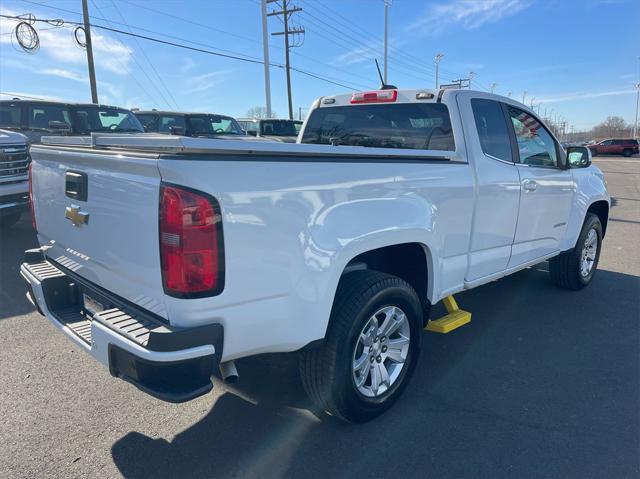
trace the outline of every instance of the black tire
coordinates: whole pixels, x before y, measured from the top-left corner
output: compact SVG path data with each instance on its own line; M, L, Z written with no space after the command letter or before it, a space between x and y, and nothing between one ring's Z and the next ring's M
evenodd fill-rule
M321 347L303 352L300 361L300 372L304 388L311 399L318 407L336 417L349 422L366 422L383 413L394 403L404 390L415 368L420 351L422 331L422 308L415 290L404 280L388 274L368 270L347 273L340 281L337 291L325 340ZM397 306L404 312L409 324L409 346L404 365L388 389L376 397L367 397L358 390L352 371L353 356L362 330L374 314L386 306Z
M624 149L622 153L624 157L630 157L632 156L632 152L631 149Z
M7 229L13 226L19 221L21 217L21 213L13 213L8 215L0 216L0 228L5 229Z
M553 282L559 287L571 290L579 290L587 286L592 280L596 272L602 245L602 226L598 216L592 213L588 213L586 217L580 234L575 247L571 250L560 254L549 261L549 271ZM581 263L583 251L588 234L592 229L595 230L597 237L597 247L593 264L587 275L581 274Z

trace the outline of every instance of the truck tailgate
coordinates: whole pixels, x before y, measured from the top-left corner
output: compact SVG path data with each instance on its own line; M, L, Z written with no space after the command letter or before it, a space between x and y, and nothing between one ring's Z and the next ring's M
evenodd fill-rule
M161 274L158 234L158 216L160 181L156 155L140 153L133 156L126 153L117 154L79 148L43 147L32 147L32 184L38 235L41 244L50 247L46 253L48 258L115 294L165 318L166 314Z

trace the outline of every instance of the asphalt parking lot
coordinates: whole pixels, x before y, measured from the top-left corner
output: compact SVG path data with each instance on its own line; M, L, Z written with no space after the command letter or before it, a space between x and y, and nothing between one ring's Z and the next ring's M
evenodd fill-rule
M239 361L240 382L231 388L217 381L213 393L182 405L168 404L146 396L128 384L110 377L107 371L71 343L34 310L24 297L24 286L17 271L23 250L37 244L28 219L0 237L0 477L353 477L623 478L640 477L640 158L629 159L597 157L595 163L604 170L614 202L599 268L591 287L579 292L561 291L550 284L545 263L456 297L461 306L473 313L472 323L448 335L425 333L424 351L412 382L392 411L365 425L347 425L313 411L301 388L293 356L264 356Z

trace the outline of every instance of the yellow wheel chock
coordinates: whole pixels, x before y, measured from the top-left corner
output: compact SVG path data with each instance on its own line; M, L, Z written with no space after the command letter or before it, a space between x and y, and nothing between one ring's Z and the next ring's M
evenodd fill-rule
M451 295L443 299L443 302L448 314L436 320L429 321L424 329L428 331L440 333L448 333L470 322L471 320L471 313L460 309L459 308L453 296Z

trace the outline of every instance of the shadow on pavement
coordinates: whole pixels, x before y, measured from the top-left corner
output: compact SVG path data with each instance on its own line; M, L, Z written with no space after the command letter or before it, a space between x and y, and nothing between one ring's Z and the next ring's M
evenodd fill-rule
M221 395L202 420L168 440L151 438L132 430L112 446L112 458L124 477L234 477L239 476L340 477L374 476L383 477L631 477L639 473L640 347L639 315L640 311L640 277L600 270L589 288L579 292L561 291L551 284L544 264L457 296L460 306L474 313L472 323L448 335L425 334L420 364L403 397L384 416L364 425L346 425L324 414L313 415L298 378L294 355L269 355L242 360L238 365L241 377L236 389Z
M6 318L31 312L36 310L25 297L26 287L20 275L19 269L22 262L23 254L26 249L38 247L36 235L31 226L31 220L29 214L23 214L21 220L13 227L0 230L0 320Z

